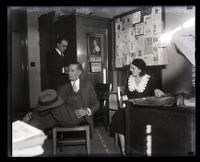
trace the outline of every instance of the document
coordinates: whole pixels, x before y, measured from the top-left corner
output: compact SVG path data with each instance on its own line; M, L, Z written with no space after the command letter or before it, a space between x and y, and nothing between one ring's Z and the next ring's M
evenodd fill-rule
M43 149L40 145L38 146L27 148L26 148L19 150L13 150L12 156L15 157L30 157L39 155L43 153L45 151Z
M20 120L17 121L12 123L12 142L13 156L21 155L32 156L38 153L39 154L41 154L43 151L42 146L46 138L47 138L43 131L28 124L22 121L18 121ZM32 152L35 151L34 153ZM32 150L34 151L31 151Z

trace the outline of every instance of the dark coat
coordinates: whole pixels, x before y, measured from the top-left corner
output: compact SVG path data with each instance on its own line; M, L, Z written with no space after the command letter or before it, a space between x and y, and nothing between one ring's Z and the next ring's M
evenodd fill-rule
M54 49L52 50L48 53L46 57L46 61L47 69L49 74L50 88L57 90L58 86L59 86L67 82L68 81L67 76L66 74L62 73L62 68L65 66L67 66L65 62L65 60L64 56L59 55L59 53L55 50L57 49Z
M89 107L93 115L96 112L99 107L99 102L96 95L94 88L91 82L87 80L84 80L80 79L80 90L82 106L84 107L81 107L85 109ZM58 96L60 96L65 102L65 99L67 99L71 93L71 92L73 89L71 83L72 82L70 82L66 84L60 87L59 86L58 92ZM55 114L57 114L57 117L56 118L62 122L67 119L66 118L66 117L61 114L66 114L65 109L66 108L68 107L64 105L59 108L54 110L58 112L58 111L60 112ZM85 117L87 121L90 125L93 132L93 116L91 115L86 115ZM60 115L60 116L58 115L59 113Z

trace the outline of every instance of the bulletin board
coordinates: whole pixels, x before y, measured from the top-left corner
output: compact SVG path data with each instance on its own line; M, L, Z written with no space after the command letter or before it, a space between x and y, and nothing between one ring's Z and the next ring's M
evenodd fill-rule
M164 65L168 63L166 48L162 46L160 39L161 35L163 32L163 7L155 6L157 7L150 7L140 8L129 13L117 16L114 18L115 38L115 68L121 68L125 66L130 64L134 59L139 58L143 59L146 62L147 66Z

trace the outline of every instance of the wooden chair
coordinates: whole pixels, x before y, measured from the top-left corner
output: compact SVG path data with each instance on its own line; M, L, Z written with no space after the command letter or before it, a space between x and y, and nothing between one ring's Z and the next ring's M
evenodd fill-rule
M106 131L108 130L109 123L108 120L109 119L108 114L107 107L108 99L108 95L110 84L107 84L97 83L95 88L97 96L98 101L99 99L100 106L98 111L93 115L94 117L94 124L100 121L102 122L102 120Z
M90 148L90 132L91 134L90 125L85 123L84 123L82 124L77 126L69 127L54 127L52 128L53 136L53 155L56 155L57 148L57 144L58 144L60 148L60 152L64 151L63 150L63 146L66 145L84 145L86 146L87 154L89 155L91 151ZM81 136L83 137L75 138L68 138L64 137L64 133L66 133L67 132L84 132L85 135ZM60 138L58 138L58 133L62 133L60 135Z
M113 92L109 92L108 95L108 114L110 114L110 111L114 111L115 112L119 109L120 109L122 105L120 104L122 104L120 100L119 99L119 95L121 96L123 93L124 95L124 88L126 87L122 86L118 86L120 90L120 94L118 92L114 92L113 90ZM116 132L114 139L115 150L117 151L118 147L118 136ZM109 122L110 124L110 119Z

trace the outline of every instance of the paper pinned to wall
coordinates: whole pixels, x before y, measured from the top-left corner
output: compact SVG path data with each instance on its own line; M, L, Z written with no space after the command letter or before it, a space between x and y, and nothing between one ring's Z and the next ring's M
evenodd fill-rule
M139 35L144 34L144 28L143 23L138 23L140 24L136 24L135 27L135 31L136 35Z
M127 23L126 21L126 27L129 28L133 27L131 20L131 16L129 15L127 15L127 20L126 18Z
M131 40L129 44L130 53L136 53L136 40Z
M147 15L145 16L144 17L144 35L148 36L152 36L153 34L153 27L152 16L151 15Z
M124 30L128 28L129 22L128 24L129 17L128 16L124 16L123 18L122 16L122 30Z
M162 34L154 34L154 36L152 38L152 50L154 55L157 55L158 53L158 48L161 47L161 41L160 43L159 39L161 35ZM156 60L157 57L156 56L154 60Z
M162 21L162 19L161 14L162 16L161 11L162 13L161 7L152 7L152 19L154 23L157 23Z
M122 21L119 19L121 18L117 18L115 21L115 32L116 32L122 29Z
M139 12L136 12L130 15L130 20L132 24L135 24L140 22L141 18L141 11L137 11Z
M160 65L164 65L168 64L168 57L167 53L166 49L167 51L166 47L159 47L158 50L158 64Z
M136 44L136 57L142 57L144 53L144 36L139 36L141 37L137 37Z
M145 37L144 40L144 55L151 54L153 53L152 48L152 37Z
M162 15L161 11L162 13L161 7L153 7L152 10L152 17L153 29L153 33L161 33L162 31Z
M124 63L124 58L119 56L117 56L115 60L115 64L116 68L120 68L123 67Z

